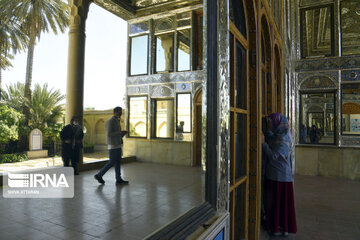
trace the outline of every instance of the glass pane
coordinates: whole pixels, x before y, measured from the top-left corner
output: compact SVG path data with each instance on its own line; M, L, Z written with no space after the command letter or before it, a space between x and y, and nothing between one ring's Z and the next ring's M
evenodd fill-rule
M178 71L186 71L190 70L190 44L191 30L189 29L185 29L187 30L182 30L178 31L177 37L178 41L177 49L178 67Z
M247 221L247 219L245 219L246 211L245 205L246 197L246 189L245 184L241 184L240 186L236 188L235 193L235 208L234 221L235 225L234 232L234 239L237 240L241 240L245 238L245 221Z
M148 72L148 42L148 35L144 35L144 36L135 37L131 38L131 53L130 60L131 58L130 71L130 75L132 75L147 74Z
M345 134L360 134L360 83L355 83L357 84L343 84L342 87L342 133Z
M149 22L141 22L143 23L130 24L130 34L139 34L137 33L147 32L149 30L148 23Z
M299 142L304 143L319 144L317 143L326 144L334 144L334 137L335 125L336 121L334 104L335 102L334 93L305 93L301 95L301 111L300 128L299 133L300 137Z
M341 3L341 21L342 43L342 55L360 54L360 34L359 30L360 22L360 0L342 0Z
M147 97L130 97L129 100L129 136L138 137L146 137L147 135Z
M246 96L247 98L246 75L245 69L246 61L245 63L246 52L240 42L236 41L236 66L235 64L236 72L236 107L239 108L243 109L247 109L247 105Z
M177 97L177 126L176 130L178 133L187 132L191 132L191 95L189 94L178 94Z
M333 51L333 34L332 17L333 19L332 7L323 7L314 9L302 10L301 14L302 32L302 57L327 56L331 56Z
M173 33L168 33L170 34L164 34L156 36L156 71L159 72L170 72L174 70L173 64L174 60L173 55L173 45L174 37Z
M235 25L238 29L241 34L246 38L247 37L246 30L245 12L244 11L243 1L235 0L230 0L229 5L230 3L230 19Z
M236 122L235 143L235 179L237 179L245 175L246 173L246 163L247 153L246 155L247 143L246 138L247 134L247 130L246 125L247 127L246 115L244 114L236 114Z
M173 100L156 100L156 120L155 118L156 124L156 137L161 138L173 138L174 136L174 105Z

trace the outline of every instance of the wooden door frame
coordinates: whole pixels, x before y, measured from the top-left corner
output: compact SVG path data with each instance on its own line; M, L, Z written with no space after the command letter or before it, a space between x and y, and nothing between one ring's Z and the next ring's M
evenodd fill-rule
M201 129L198 129L197 126L197 116L198 112L197 108L198 106L202 106L202 88L198 89L194 95L193 101L194 111L193 117L194 115L193 121L194 125L193 123L193 166L197 166L203 164L201 163L202 159L197 159L196 155L196 151L198 147L202 148L201 147L201 143L200 142L200 146L198 146L197 141L198 141L197 136L197 132L200 131L201 133Z

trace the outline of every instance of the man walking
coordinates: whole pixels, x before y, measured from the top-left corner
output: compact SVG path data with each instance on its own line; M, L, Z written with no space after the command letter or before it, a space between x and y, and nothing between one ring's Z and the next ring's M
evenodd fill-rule
M115 165L115 170L116 184L128 184L128 181L123 180L121 177L121 169L120 167L122 155L122 148L123 142L122 138L127 134L127 131L122 131L120 124L120 118L122 114L122 107L115 107L113 111L113 115L106 123L106 136L109 152L109 161L94 177L99 183L104 184L105 182L102 177L111 167Z

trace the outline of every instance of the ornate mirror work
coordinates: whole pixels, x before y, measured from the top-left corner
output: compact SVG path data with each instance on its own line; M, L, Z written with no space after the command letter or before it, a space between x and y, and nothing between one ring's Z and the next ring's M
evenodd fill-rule
M336 86L333 81L331 81L328 77L322 76L313 76L306 80L300 85L300 89L305 90L313 89L315 90L320 88L324 89L325 88L327 89L332 88L336 88Z
M360 0L342 0L341 3L341 15L342 49L342 55L360 54L360 30L359 32L360 26Z
M299 142L303 144L335 144L335 124L336 120L335 115L335 92L320 93L308 92L304 92L300 94L301 103L300 108L300 124L299 128L300 137Z
M302 56L303 58L314 57L334 56L334 40L333 7L334 6L330 5L322 7L301 9L301 42Z
M342 134L356 135L354 134L360 135L360 83L353 83L351 84L342 84Z

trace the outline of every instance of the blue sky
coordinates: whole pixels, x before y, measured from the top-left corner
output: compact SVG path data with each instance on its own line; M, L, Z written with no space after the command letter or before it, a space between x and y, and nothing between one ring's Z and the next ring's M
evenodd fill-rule
M125 92L126 65L127 49L127 23L123 20L108 12L95 4L91 4L86 25L85 77L84 107L93 107L97 110L111 109L115 106L119 105L124 107L123 99ZM66 94L67 71L68 45L68 30L63 34L55 35L51 33L43 33L40 40L35 47L33 71L33 85L37 83L41 84L48 83L50 88L58 89L64 94ZM17 55L12 63L14 67L6 71L3 71L3 78L2 87L4 88L11 83L21 82L25 83L26 61L26 52Z

